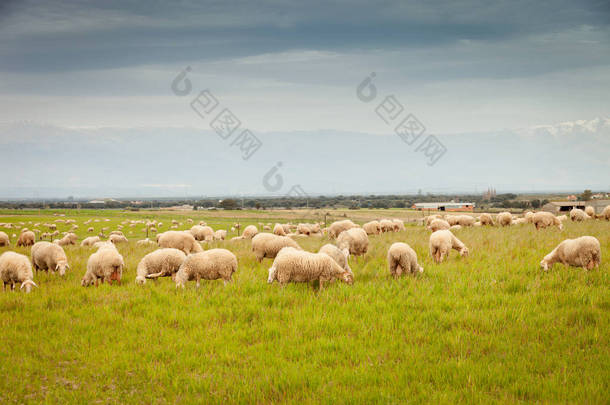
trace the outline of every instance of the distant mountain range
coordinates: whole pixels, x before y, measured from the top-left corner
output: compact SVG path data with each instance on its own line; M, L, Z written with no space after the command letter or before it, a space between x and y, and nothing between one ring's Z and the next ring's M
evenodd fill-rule
M436 135L448 150L433 167L423 153L414 150L423 136L411 147L395 135L376 135L327 130L262 133L255 134L262 142L262 147L248 160L244 161L237 145L231 145L233 137L225 141L210 129L182 128L68 128L30 123L0 123L0 160L3 174L0 183L0 198L103 197L159 197L249 195L284 195L297 183L308 194L361 194L435 192L480 192L492 185L500 192L601 190L610 189L610 118L587 120L486 133ZM278 188L276 174L281 176L284 184ZM282 164L276 172L268 173L278 162ZM268 172L267 188L262 182Z

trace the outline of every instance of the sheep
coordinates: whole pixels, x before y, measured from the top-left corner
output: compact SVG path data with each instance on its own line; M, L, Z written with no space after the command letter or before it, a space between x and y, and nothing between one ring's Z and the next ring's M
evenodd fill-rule
M100 242L100 238L97 236L92 236L85 238L81 243L81 247L87 246L91 246L95 244L96 242Z
M607 205L602 212L599 217L600 218L607 220L610 220L610 205Z
M174 248L182 250L185 254L198 253L203 251L201 246L189 232L177 231L168 231L158 236L157 240L159 247L164 248Z
M273 229L273 233L276 235L281 236L285 236L286 234L286 233L283 226L281 224L277 223L276 223Z
M197 241L210 241L214 239L214 231L211 227L207 226L195 225L189 231Z
M109 242L114 243L112 244L127 243L128 241L128 240L125 236L116 234L113 234L109 235Z
M512 222L512 214L509 212L505 211L498 214L496 218L497 223L501 226L510 226Z
M595 210L593 206L586 206L584 211L589 217L594 218L595 218L596 214L595 215Z
M16 244L18 247L21 246L30 246L34 245L35 241L35 236L34 232L30 231L25 231L20 234Z
M448 229L453 230L458 230L462 229L462 226L458 224L454 225L453 225Z
M334 239L338 237L340 233L349 229L359 227L350 220L343 220L341 221L336 221L331 224L328 229L328 234L330 238Z
M458 216L456 215L447 215L445 218L445 219L449 224L451 226L456 225L458 222Z
M473 225L474 227L478 227L482 226L482 223L480 221L476 221Z
M116 235L120 236L124 236L123 232L119 230L114 230L116 231L111 231L109 234L109 236ZM108 228L104 228L102 229L106 229Z
M526 224L528 222L526 218L518 218L512 221L512 225L517 225Z
M374 220L364 224L362 228L364 229L368 236L369 235L377 235L381 234L381 225L379 221L375 220Z
M270 233L260 233L252 238L252 250L254 253L258 262L262 262L263 258L275 258L278 252L285 247L293 247L300 250L300 246L294 240L287 236L280 236Z
M144 256L137 266L135 283L144 285L147 278L153 279L170 276L173 278L186 258L186 254L181 250L172 248L162 248L154 251Z
M387 254L387 260L390 274L395 278L399 278L402 274L409 273L413 274L418 273L423 273L424 269L418 264L416 252L406 243L396 242L391 245Z
M557 219L562 222L566 221L568 219L567 215L563 214L558 216L557 215Z
M184 288L187 281L196 280L196 286L199 287L200 283L200 279L209 280L223 279L225 285L232 280L232 274L237 271L238 262L236 256L228 250L224 249L212 249L187 256L175 276L176 288L180 287Z
M588 270L598 267L601 261L601 252L600 243L595 237L589 236L583 236L575 239L567 239L563 241L552 251L544 257L540 264L542 269L546 271L550 268L557 262L567 265L578 267Z
M448 230L439 230L431 234L429 241L429 251L430 255L436 263L441 263L449 254L451 249L456 249L462 257L467 257L469 252L466 246Z
M450 226L448 222L442 219L434 219L430 224L428 228L430 231L431 229L433 233L434 232L438 230L445 230L450 228Z
M0 232L0 247L6 246L10 246L10 241L9 237L5 232L1 231Z
M576 222L580 222L590 218L589 217L583 210L582 210L578 208L574 208L569 212L571 221Z
M355 256L360 256L366 254L368 247L369 242L368 237L365 231L361 228L352 228L343 232L338 236L337 240L337 244L340 249L348 249L350 253Z
M299 250L288 247L281 250L276 257L271 267L268 272L268 278L267 282L270 284L277 280L279 284L283 287L289 282L306 282L319 281L319 290L322 290L325 282L335 279L341 279L349 285L353 284L353 276L328 255L323 253L313 253Z
M96 242L91 246L93 247L97 250L108 248L110 249L117 250L115 245L109 241L98 241L100 242Z
M469 215L459 215L457 218L457 225L463 226L473 226L475 222L475 218Z
M432 221L433 221L436 219L443 219L442 215L436 214L431 214L433 215L426 216L424 219L425 226L428 227Z
M297 226L297 234L305 235L309 236L312 232L312 231L309 224L301 223L300 222Z
M20 289L25 289L25 293L29 293L33 287L38 287L33 280L33 273L31 264L27 256L9 251L0 255L0 279L2 280L4 290L6 290L6 285L9 283L13 291L16 283L21 283Z
M258 235L258 230L256 226L252 225L248 225L244 230L241 236L246 239L252 239L257 233Z
M388 219L383 219L381 220L380 221L380 226L383 233L388 232L394 231L394 225L392 221Z
M94 232L94 228L93 227L89 227L87 231L88 233L92 233Z
M156 245L156 243L151 240L147 238L146 238L142 240L138 240L136 243L137 246L143 246Z
M81 281L81 284L84 288L95 283L97 287L99 280L106 281L110 284L115 280L120 284L121 279L124 266L124 259L114 247L102 246L94 253L88 259L86 272Z
M546 228L555 225L561 230L563 229L563 225L558 217L556 217L551 213L542 211L540 212L536 212L532 217L532 222L537 230Z
M337 246L330 244L325 244L319 249L318 253L322 253L326 254L332 258L340 266L345 270L350 273L353 278L353 272L350 267L348 262L349 254L349 250L345 248L340 250Z
M38 270L47 271L58 271L60 276L64 276L66 271L70 268L69 266L67 257L62 247L56 244L44 241L38 242L33 245L31 251L31 258L34 269L37 273Z
M213 236L213 240L225 240L227 235L227 231L225 230L218 230L214 232Z
M72 233L67 233L63 238L59 240L58 244L61 246L74 245L76 245L78 240L78 236L76 234Z
M527 223L532 223L534 213L530 211L528 211L524 213L524 217Z
M268 225L264 225L263 227L263 231L271 231L271 227Z
M392 220L394 231L397 232L404 231L405 229L404 223L402 220L398 219L392 219L391 222Z

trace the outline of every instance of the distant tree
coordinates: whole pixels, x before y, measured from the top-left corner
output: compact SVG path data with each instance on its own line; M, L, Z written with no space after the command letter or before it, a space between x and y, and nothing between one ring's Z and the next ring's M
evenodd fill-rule
M592 196L592 191L588 189L587 189L581 194L580 199L584 201L588 201L591 200Z
M232 210L237 209L238 205L236 200L232 199L224 199L219 203L219 207L220 207L226 210Z
M539 199L535 199L530 201L531 205L534 209L538 209L541 205L541 201Z

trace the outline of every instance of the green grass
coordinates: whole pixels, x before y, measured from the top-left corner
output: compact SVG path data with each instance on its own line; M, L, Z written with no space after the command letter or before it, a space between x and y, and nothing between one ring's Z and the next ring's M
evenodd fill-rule
M610 374L610 266L607 260L610 249L610 222L593 221L567 224L562 233L554 229L536 232L532 225L506 228L468 228L455 233L470 248L470 256L465 259L452 252L448 261L436 266L427 255L428 231L411 225L404 232L373 237L365 259L349 261L356 275L353 287L335 282L320 292L306 284L266 285L269 259L258 265L247 241L215 243L236 253L240 266L232 284L224 287L221 281L204 283L198 291L192 282L178 292L169 278L139 286L134 283L136 264L151 248L135 247L143 226L123 229L132 242L119 248L127 264L123 285L82 288L79 283L91 250L79 247L65 248L73 268L65 278L41 273L34 278L41 287L29 295L13 292L0 294L0 403L158 403L303 402L314 403L485 402L608 403ZM586 234L596 236L602 244L602 266L592 271L558 265L548 272L539 270L539 260L563 239ZM425 271L421 276L391 280L385 258L388 247L395 241L405 241L414 248ZM160 218L168 226L172 218L187 218L180 213L69 212L66 217L78 220L80 239L88 234L82 222L93 216L111 220L93 225L113 229L125 218ZM58 218L48 212L1 212L0 222L48 222ZM187 216L226 230L235 220L221 214L201 213ZM306 250L317 250L327 238L297 239ZM246 212L242 223L258 223L257 212ZM27 255L30 249L10 247ZM184 221L181 229L191 227Z

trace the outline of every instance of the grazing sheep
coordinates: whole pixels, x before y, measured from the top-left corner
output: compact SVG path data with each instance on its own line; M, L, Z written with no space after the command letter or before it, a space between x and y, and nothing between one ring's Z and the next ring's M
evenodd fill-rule
M414 274L419 273L423 273L424 269L418 263L416 253L407 243L397 242L392 244L387 253L387 260L390 273L394 278L399 278L402 274L409 273Z
M382 233L380 221L374 220L364 224L362 228L364 229L368 236L369 235L378 235Z
M32 287L38 287L33 280L33 274L32 267L28 258L24 255L9 251L0 255L0 279L2 279L4 291L8 283L11 287L13 291L16 283L21 283L20 289L25 289L26 294L30 292Z
M207 226L195 225L189 231L197 241L212 241L214 238L214 231L211 227Z
M454 225L453 225L448 229L453 230L458 230L462 229L462 226L458 224Z
M433 230L431 231L434 232L438 230L445 230L450 228L450 226L448 222L442 219L436 219L432 221L428 227L429 230Z
M392 220L387 219L383 219L378 222L380 222L380 226L383 233L390 232L394 231L394 225L392 221Z
M171 276L173 278L176 272L177 272L187 256L182 250L171 248L165 248L156 250L144 256L139 263L137 267L135 280L137 284L145 284L147 278L155 279L161 277Z
M353 272L350 267L348 262L349 254L349 249L340 249L336 246L331 244L325 244L319 249L318 253L322 253L326 254L332 258L340 266L345 270L350 273L353 278Z
M532 222L535 226L537 230L546 228L555 225L561 230L563 229L563 225L558 217L555 217L552 213L541 211L534 214L532 218Z
M557 219L562 222L566 221L568 218L568 216L564 214L562 215L557 216Z
M115 235L124 236L123 232L119 230L114 230L116 231L111 231L109 234L109 236ZM103 228L103 230L105 230L108 228Z
M297 234L305 235L309 236L312 232L312 231L309 224L301 223L300 222L297 226Z
M519 225L528 223L527 219L525 218L518 218L512 221L512 225Z
M128 241L128 240L125 236L116 234L111 234L108 239L111 243L116 244L123 243L127 243Z
M509 212L504 211L498 214L496 218L497 223L501 226L510 226L512 222L512 214Z
M110 284L115 280L120 284L121 279L124 266L124 259L114 247L106 247L102 246L94 253L88 259L86 272L81 281L81 285L84 287L94 284L98 286L99 280L106 281Z
M533 219L534 212L528 211L524 213L524 217L527 222L528 223L532 223Z
M156 237L160 248L174 248L182 250L186 254L202 252L203 250L201 246L189 232L177 231L168 231Z
M67 233L63 238L59 240L58 245L63 246L72 245L76 245L78 240L78 236L76 234L72 233Z
M271 227L268 225L264 225L263 227L263 231L271 231Z
M252 239L257 233L258 235L258 230L256 226L252 225L248 225L244 230L241 236L246 239Z
M460 256L466 257L469 253L467 247L457 238L452 234L450 230L440 230L431 234L429 241L429 249L430 255L436 263L441 263L449 254L451 249L455 249L459 252Z
M319 281L319 290L322 290L325 282L335 279L340 279L350 285L353 284L353 276L328 255L323 253L314 253L303 251L288 247L281 250L278 254L269 270L267 283L272 284L276 279L283 287L289 282L306 282Z
M137 246L143 246L156 245L156 243L151 240L147 238L146 238L142 240L138 240L136 243Z
M394 232L398 232L406 230L405 229L404 223L402 220L398 219L392 219L393 227Z
M93 233L94 232L94 228L93 227L89 227L88 229L88 233Z
M237 271L238 262L236 256L228 250L224 249L212 249L187 256L175 276L176 287L180 287L184 288L187 281L195 280L198 288L201 279L208 280L213 280L222 279L224 283L231 282L233 273Z
M595 218L595 210L593 206L586 206L584 211L589 217L594 218Z
M607 220L610 220L610 205L607 205L602 212L599 217L600 218Z
M5 232L1 231L0 232L0 247L5 246L10 246L10 241L9 237Z
M434 221L436 219L443 219L442 215L437 214L433 214L428 216L427 215L424 219L425 225L427 228L433 220Z
M225 240L227 235L227 231L225 230L218 230L214 232L213 236L213 240Z
M286 233L283 226L281 224L277 223L276 223L274 227L273 232L276 235L281 236L285 236L286 234Z
M34 269L37 273L37 270L59 272L59 276L64 276L66 271L69 267L67 256L61 246L53 243L42 241L43 242L38 242L33 245L31 251L31 258Z
M35 236L34 232L30 231L26 231L21 233L17 241L17 246L30 246L34 245L35 241Z
M117 250L118 251L115 245L109 241L98 241L100 242L95 242L92 246L97 250L104 249L108 248L109 249Z
M369 242L368 237L365 231L361 228L352 228L343 232L338 236L337 241L337 246L341 249L348 249L350 253L355 256L360 256L366 254L368 247Z
M445 219L449 224L451 226L458 224L458 216L456 215L447 215L446 214Z
M478 227L482 226L482 223L480 221L476 221L473 225L474 227Z
M475 218L469 215L459 215L457 218L457 225L459 225L463 227L469 226L473 226L476 221Z
M92 236L85 238L81 243L81 245L82 247L87 246L91 246L98 242L100 242L100 238L97 236Z
M589 217L583 210L582 210L578 208L573 208L570 212L570 219L574 222L580 222L590 218Z
M566 265L582 268L588 270L598 267L601 261L601 252L600 243L595 237L589 236L584 236L574 239L567 239L563 241L552 251L544 257L540 264L543 270L547 270L552 267L555 263L559 262Z
M350 220L344 220L340 221L336 221L331 224L328 229L328 233L329 237L334 239L338 237L340 233L349 229L358 227L358 225L357 225Z
M291 238L287 236L280 236L270 233L260 233L252 238L252 249L259 263L265 258L269 258L274 259L280 250L285 247L291 247L301 250L300 246Z

